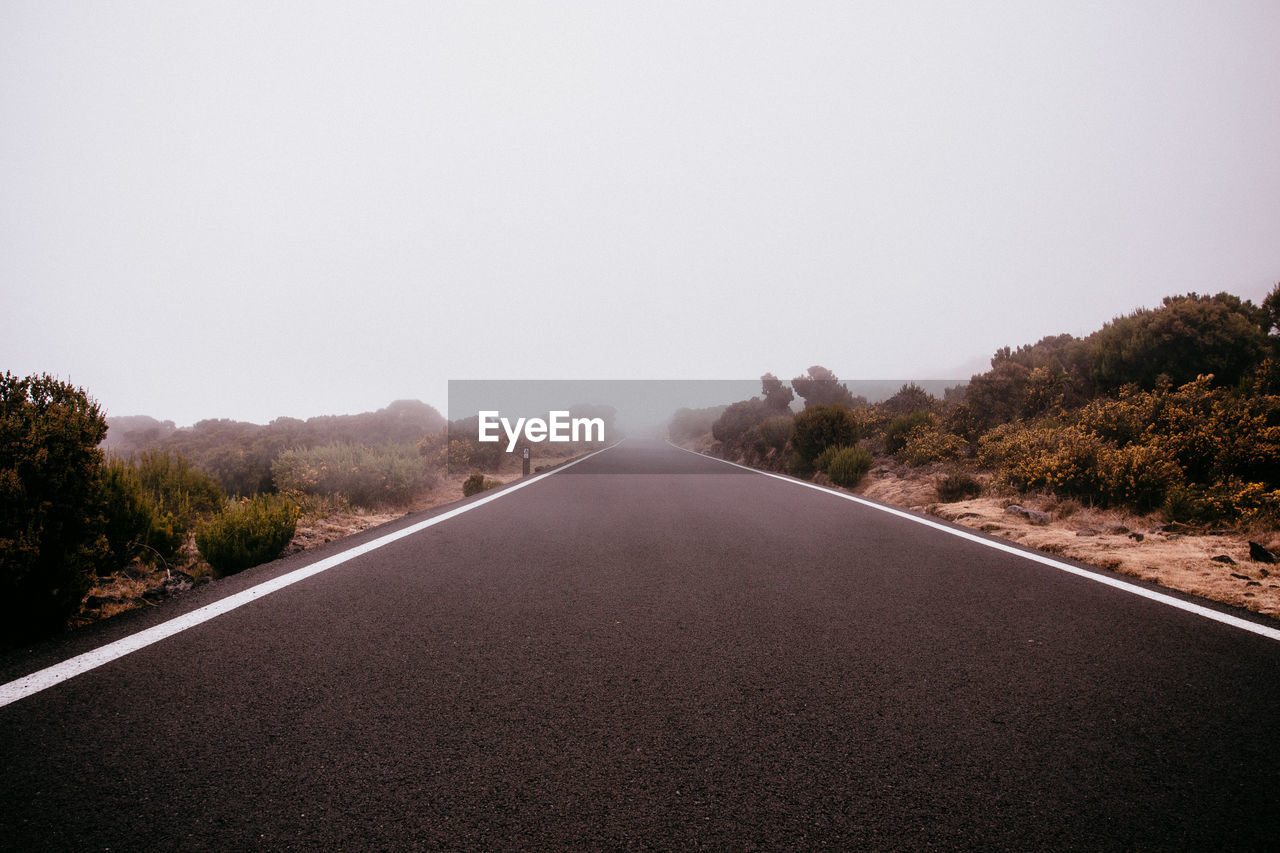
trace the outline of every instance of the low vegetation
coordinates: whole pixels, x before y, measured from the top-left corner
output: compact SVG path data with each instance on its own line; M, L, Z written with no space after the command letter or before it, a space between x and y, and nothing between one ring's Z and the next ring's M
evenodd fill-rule
M212 476L227 495L246 496L275 490L272 465L282 451L347 445L370 447L416 443L423 436L441 430L447 423L435 408L415 400L401 400L373 413L316 417L305 420L283 417L262 425L223 419L203 420L188 428L174 429L172 423L137 417L111 418L106 448L124 456L148 450L166 451L181 456Z
M462 492L465 497L469 497L487 490L503 485L502 481L485 477L482 473L474 473L465 480L462 487Z
M1260 307L1229 294L1177 296L1116 319L1085 339L1063 334L995 354L988 371L937 398L911 383L876 404L856 396L828 370L816 365L790 383L805 407L793 415L771 373L762 378L762 396L730 404L711 425L713 452L740 462L807 478L822 471L832 480L829 447L854 446L910 468L946 467L939 494L965 496L979 488L976 472L1017 493L1045 493L1095 506L1144 513L1159 511L1169 522L1274 526L1280 519L1280 288L1278 284ZM670 435L680 441L692 423L688 417ZM781 419L791 417L786 442L779 441Z
M841 445L829 448L830 456L824 451L823 456L827 456L825 465L819 466L835 485L847 488L852 488L858 485L870 469L873 461L871 453L864 447L857 445L849 446Z
M299 512L297 505L286 499L273 495L259 495L229 502L219 511L199 524L195 532L195 541L202 556L222 575L231 574L274 559L280 555L295 533Z
M282 451L271 464L273 483L278 491L325 497L343 497L358 506L372 509L406 505L416 496L433 485L435 478L414 443L370 447L351 444L336 444L313 448Z

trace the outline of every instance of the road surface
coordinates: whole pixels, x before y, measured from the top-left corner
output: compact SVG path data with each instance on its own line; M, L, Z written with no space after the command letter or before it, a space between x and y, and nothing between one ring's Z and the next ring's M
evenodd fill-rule
M487 502L0 708L0 847L7 850L579 849L1134 850L1274 849L1280 834L1280 642L820 491L661 445L625 443L523 487L470 499ZM228 578L167 603L0 657L0 681L15 679L443 512L444 508Z

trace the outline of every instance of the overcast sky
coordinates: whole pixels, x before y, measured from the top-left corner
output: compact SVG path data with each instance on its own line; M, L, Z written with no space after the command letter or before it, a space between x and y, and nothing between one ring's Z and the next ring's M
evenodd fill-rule
M370 410L407 397L445 408L448 378L740 378L771 371L788 378L819 362L845 378L966 378L998 348L1066 331L1078 335L1171 293L1229 291L1258 302L1280 278L1280 11L1276 0L993 2L296 2L0 2L0 370L51 373L85 387L112 415L147 414L187 424L208 416L253 420Z

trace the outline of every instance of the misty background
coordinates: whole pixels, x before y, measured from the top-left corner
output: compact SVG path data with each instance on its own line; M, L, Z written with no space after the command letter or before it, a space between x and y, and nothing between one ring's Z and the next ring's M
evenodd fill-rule
M1280 278L1280 5L1274 2L814 3L59 3L0 2L0 369L50 373L84 387L113 415L146 414L183 424L218 416L252 421L369 411L412 397L445 410L449 379L718 379L774 373L785 379L820 363L844 379L967 379L998 348L1064 332L1084 336L1115 316L1176 293L1228 291L1258 302Z

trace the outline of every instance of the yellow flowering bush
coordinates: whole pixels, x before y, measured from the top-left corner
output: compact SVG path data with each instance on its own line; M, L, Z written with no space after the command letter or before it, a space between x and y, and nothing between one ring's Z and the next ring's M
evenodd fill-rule
M1165 382L1150 392L1126 387L1110 397L1093 400L1065 422L1046 419L1005 424L991 430L979 440L979 461L997 471L1001 480L1020 489L1043 489L1087 498L1105 505L1122 505L1144 510L1164 504L1167 516L1185 520L1254 519L1264 515L1280 517L1280 440L1280 398L1214 387L1209 375L1176 388Z
M922 426L910 432L897 456L900 460L913 467L939 461L956 460L962 459L966 455L968 444L960 436L928 426Z
M1062 425L1041 422L1005 424L990 431L979 441L979 460L983 465L996 470L1001 481L1023 490L1042 490L1089 499L1103 505L1129 505L1144 510L1159 506L1170 488L1181 482L1182 472L1178 465L1158 448L1135 445L1120 446L1085 430L1079 424Z

